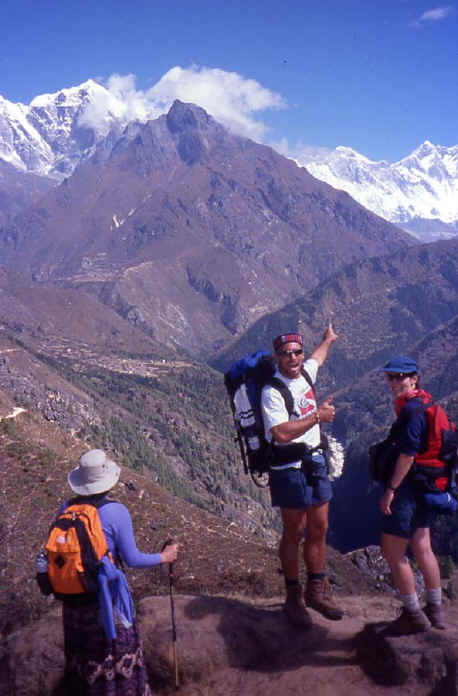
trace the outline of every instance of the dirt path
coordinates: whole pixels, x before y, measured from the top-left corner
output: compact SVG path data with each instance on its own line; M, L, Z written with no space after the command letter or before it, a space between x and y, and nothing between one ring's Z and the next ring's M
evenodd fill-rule
M414 651L421 658L403 686L382 686L369 677L358 662L355 639L367 623L386 621L396 616L398 604L393 596L340 597L347 613L341 622L329 621L312 611L313 627L305 632L295 628L289 624L282 609L281 599L254 600L204 596L175 595L180 696L412 696L431 696L432 684L424 668L428 660L422 659L441 651L438 632L427 634L422 642L410 642L405 649L408 656ZM52 687L61 679L64 665L61 607L57 604L47 616L12 633L7 642L10 692L26 696L68 696ZM139 601L137 614L152 691L156 696L167 696L173 692L174 679L170 601L168 596L154 596ZM458 642L455 627L458 620L458 606L449 604L446 616L450 624L447 640ZM443 662L435 662L442 669L433 674L435 685L443 678ZM448 696L456 690L436 691L432 693ZM388 654L387 671L394 668Z
M414 693L412 683L393 688L377 684L362 669L357 658L355 638L368 622L386 621L396 617L399 605L393 596L367 597L346 596L341 600L347 614L342 621L328 621L312 610L313 627L305 633L289 625L282 610L280 597L277 603L259 600L251 604L245 599L231 607L219 601L177 596L177 616L179 628L179 658L185 678L180 690L181 696L375 696L387 695L406 696ZM156 650L164 659L169 660L170 636L165 628L170 621L168 602L155 597L148 611L148 600L144 606L146 611L142 618L142 634L146 637L147 651ZM202 675L199 681L187 681L192 673ZM416 696L426 696L427 692L416 686ZM150 646L147 636L155 639Z
M297 641L302 643L302 660L299 666L297 658L289 666L286 654L283 668L259 673L252 671L235 671L227 673L228 679L224 689L212 693L227 696L268 696L276 694L283 696L373 696L393 694L393 688L378 685L364 673L357 661L355 642L355 637L363 628L367 621L380 621L395 617L397 603L385 597L381 601L371 597L360 598L346 597L344 602L347 613L344 619L338 622L328 621L315 612L311 611L314 627L304 634L298 634ZM396 696L406 696L412 693L412 686L404 688L396 686Z

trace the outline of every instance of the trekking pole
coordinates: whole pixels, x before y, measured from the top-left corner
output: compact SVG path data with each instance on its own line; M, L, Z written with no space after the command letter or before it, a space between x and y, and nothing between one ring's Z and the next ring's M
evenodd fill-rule
M173 563L169 563L169 591L171 608L172 630L173 658L175 688L177 691L179 687L178 662L177 637L176 615L175 610L173 587L174 578L173 573ZM173 539L168 539L163 546L162 551L169 545L173 543Z

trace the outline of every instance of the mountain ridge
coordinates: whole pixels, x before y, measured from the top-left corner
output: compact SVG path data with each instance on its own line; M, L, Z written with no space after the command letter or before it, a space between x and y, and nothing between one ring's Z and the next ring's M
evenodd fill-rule
M373 212L387 220L401 226L416 237L425 241L440 238L450 238L458 233L457 180L458 146L447 147L433 144L428 139L407 156L391 164L384 160L373 161L349 147L341 145L331 151L324 148L306 148L296 161L320 180L325 181L336 188L346 190L353 198ZM126 127L140 117L142 124L159 116L161 111L152 105L143 104L141 111L134 114L130 112L128 104L121 95L90 79L80 85L37 96L27 105L13 103L0 96L0 160L7 161L19 170L49 177L54 183L71 174L78 165L94 155L97 150L110 149L110 142L118 138Z
M0 231L0 252L4 263L12 263L39 282L56 282L85 288L155 338L201 354L213 350L244 329L265 312L303 293L346 263L407 246L411 241L407 234L368 212L345 193L332 189L268 147L230 133L199 107L175 101L167 115L146 123L132 123L105 150L102 145L64 181Z

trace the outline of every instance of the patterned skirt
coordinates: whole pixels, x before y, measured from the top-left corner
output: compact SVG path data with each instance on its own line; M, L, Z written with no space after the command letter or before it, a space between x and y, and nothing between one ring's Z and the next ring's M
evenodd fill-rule
M63 610L64 639L66 663L66 673L65 677L66 693L72 696L151 696L151 691L148 683L141 643L136 622L128 629L116 624L117 639L112 642L106 638L100 617L100 611L97 604L89 604L73 608L64 603Z

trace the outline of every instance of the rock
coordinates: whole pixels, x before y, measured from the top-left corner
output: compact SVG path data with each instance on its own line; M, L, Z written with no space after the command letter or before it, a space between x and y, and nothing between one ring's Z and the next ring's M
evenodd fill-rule
M268 608L246 602L217 597L176 597L177 616L182 617L182 625L178 624L178 636L180 651L180 673L183 682L199 680L213 671L230 668L264 669L268 666L299 666L303 660L304 643L297 640L298 634L296 630L291 630L280 605ZM170 602L168 598L146 598L140 604L139 617L148 663L149 673L153 676L152 683L163 680L164 674L171 675L171 635Z
M322 642L326 630L318 624L303 641L304 634L290 626L280 604L268 605L257 605L250 602L209 596L192 597L179 595L174 598L176 608L180 682L184 686L197 683L208 684L218 673L221 686L225 683L226 673L235 670L274 670L278 671L298 669L307 662L307 653ZM1 672L0 687L1 696L16 694L23 696L47 696L57 692L64 671L63 640L60 611L56 610L46 618L11 634L6 642ZM168 691L172 682L173 659L170 598L166 596L146 598L139 603L138 619L144 646L145 658L153 693L163 693Z
M61 613L60 607L47 615L46 619L36 622L16 631L9 636L0 655L0 696L45 696L53 694L62 678L65 664Z
M387 615L392 604L392 597L346 596L342 602L347 614L342 621L328 621L311 610L313 627L305 632L289 625L279 599L254 601L222 597L175 595L178 664L181 696L213 695L268 696L275 693L335 696L379 696L381 686L396 687L392 693L398 696L455 696L458 653L458 631L455 627L458 610L453 604L447 607L447 618L454 626L446 631L399 638L386 636L386 623L371 623L363 629L365 616L369 615L378 620ZM67 696L62 681L64 662L60 606L43 618L11 634L0 649L0 696ZM169 694L173 688L174 667L170 596L155 596L140 601L137 615L144 646L145 659L153 695Z
M357 637L357 653L363 668L377 683L389 686L412 686L420 683L427 694L439 694L443 696L454 696L458 693L456 680L458 648L458 630L450 625L446 631L432 630L428 632L409 636L394 636L389 634L389 624L386 622L368 623Z

